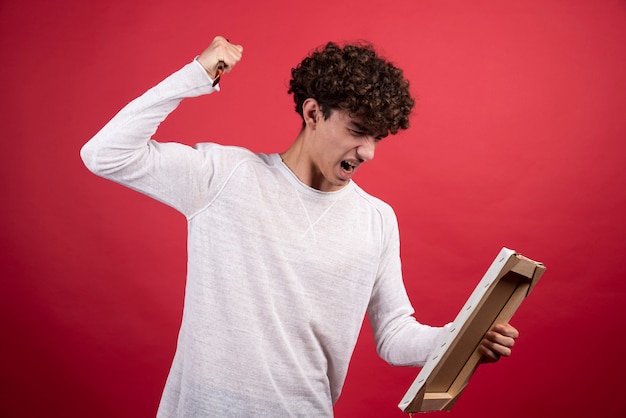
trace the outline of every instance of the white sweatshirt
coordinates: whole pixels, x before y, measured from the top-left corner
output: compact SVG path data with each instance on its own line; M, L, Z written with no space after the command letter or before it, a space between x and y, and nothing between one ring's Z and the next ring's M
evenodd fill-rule
M379 355L393 365L423 365L443 330L417 323L402 281L397 222L392 207L362 191L353 181L337 192L323 193L301 183L276 154L255 154L242 148L205 143L192 147L176 143L161 143L151 140L158 126L183 99L213 92L211 81L199 63L193 61L127 105L80 150L86 166L95 173L146 194L179 210L188 219L188 267L183 316L176 352L158 411L159 417L300 416L332 416L366 311L369 317Z

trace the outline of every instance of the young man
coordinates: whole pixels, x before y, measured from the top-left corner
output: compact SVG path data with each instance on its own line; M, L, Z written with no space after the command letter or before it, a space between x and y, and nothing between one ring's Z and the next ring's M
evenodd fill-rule
M158 411L160 417L295 416L332 416L332 408L340 393L364 316L367 311L379 355L393 365L423 365L445 328L424 326L416 321L402 281L397 222L392 208L360 189L351 179L362 164L372 159L378 140L407 126L413 102L401 71L375 54L371 47L354 45L339 46L331 43L307 57L293 70L290 88L304 126L292 145L283 154L255 154L245 149L204 143L191 147L176 143L159 143L151 139L161 121L184 99L214 92L219 62L225 63L224 72L230 72L242 57L242 48L218 36L199 57L126 106L80 150L84 162L92 172L147 194L179 210L188 220L188 269L183 316L177 348ZM481 347L488 361L509 355L518 331L504 323L487 334Z

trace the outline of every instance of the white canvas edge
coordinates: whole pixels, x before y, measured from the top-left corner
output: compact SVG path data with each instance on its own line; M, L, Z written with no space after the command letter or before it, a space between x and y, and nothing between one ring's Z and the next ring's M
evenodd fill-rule
M407 408L435 368L441 360L445 352L457 336L459 332L474 311L476 307L511 256L517 253L513 250L503 247L491 265L466 302L449 328L449 333L441 340L436 349L430 356L400 402L398 406L403 411Z

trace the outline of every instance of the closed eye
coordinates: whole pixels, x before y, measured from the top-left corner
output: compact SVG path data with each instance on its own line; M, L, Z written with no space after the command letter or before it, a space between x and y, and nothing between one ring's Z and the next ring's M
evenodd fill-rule
M378 142L386 136L386 134L382 134L380 135L374 136L374 134L360 124L353 121L345 128L347 128L351 135L358 137L370 137L376 142Z
M349 131L352 135L357 136L367 136L368 134L366 132L349 128L348 129Z

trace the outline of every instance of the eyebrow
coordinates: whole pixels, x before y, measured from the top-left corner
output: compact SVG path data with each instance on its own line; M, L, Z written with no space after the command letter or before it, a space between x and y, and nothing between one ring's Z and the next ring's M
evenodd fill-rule
M374 137L376 139L381 139L385 137L387 135L376 135L370 130L360 123L350 119L349 124L350 124L352 128L363 133L368 136Z
M351 119L349 123L354 129L364 133L368 135L372 135L372 132L364 126L358 122L352 120Z

